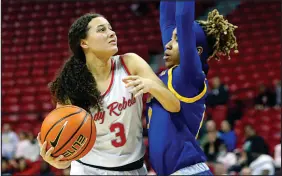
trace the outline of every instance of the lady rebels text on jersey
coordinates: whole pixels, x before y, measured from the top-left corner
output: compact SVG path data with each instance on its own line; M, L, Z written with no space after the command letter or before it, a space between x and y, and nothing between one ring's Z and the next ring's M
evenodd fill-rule
M141 121L143 104L142 101L142 96L134 97L125 86L122 79L130 74L127 69L123 61L121 56L114 56L112 59L112 75L111 82L107 90L103 95L104 96L103 103L103 112L91 111L94 118L97 130L97 138L94 146L90 152L87 155L80 159L81 162L96 166L109 167L116 167L123 166L136 161L143 157L145 152L145 148L143 142L143 138L142 134L143 130Z

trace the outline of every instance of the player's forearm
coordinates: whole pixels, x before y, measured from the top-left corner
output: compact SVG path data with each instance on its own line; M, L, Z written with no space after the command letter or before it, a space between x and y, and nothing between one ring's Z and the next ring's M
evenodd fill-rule
M150 94L156 98L167 111L172 112L179 112L180 110L180 102L166 87L162 86L157 83L152 81L152 85L149 91Z
M175 19L175 14L176 6L175 1L161 1L160 4L160 26L162 37L162 41L164 49L165 49L165 45L171 40L172 33L176 26Z
M195 2L193 1L180 1L176 2L176 22L178 41L179 50L180 58L180 67L182 75L182 78L190 81L192 79L196 81L199 81L202 86L202 81L204 81L204 76L202 72L202 68L200 58L197 51L196 44L196 38L195 33L193 29L194 16L195 10Z

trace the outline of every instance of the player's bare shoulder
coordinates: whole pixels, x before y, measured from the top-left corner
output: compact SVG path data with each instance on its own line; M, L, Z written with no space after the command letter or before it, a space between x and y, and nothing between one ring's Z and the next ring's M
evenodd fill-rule
M144 60L137 54L135 53L126 53L122 55L122 58L125 64L129 70L131 74L132 73L134 75L138 74L137 73L136 71L137 71L139 65L138 64Z
M134 61L141 59L141 57L135 53L126 53L122 55L122 57L125 63L129 64L134 63Z

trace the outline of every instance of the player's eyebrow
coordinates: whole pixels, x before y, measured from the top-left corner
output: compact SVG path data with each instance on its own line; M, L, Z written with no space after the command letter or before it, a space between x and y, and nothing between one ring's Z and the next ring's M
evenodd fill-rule
M99 25L98 24L97 28L102 27L105 25L103 24Z
M102 27L107 25L111 27L112 26L108 23L106 24L101 24L97 26L97 28Z

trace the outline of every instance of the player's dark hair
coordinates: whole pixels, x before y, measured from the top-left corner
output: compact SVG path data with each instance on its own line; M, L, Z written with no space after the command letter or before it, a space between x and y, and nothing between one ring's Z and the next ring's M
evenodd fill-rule
M219 56L220 54L227 55L229 60L230 58L230 53L231 49L235 48L234 52L237 53L239 52L237 46L238 48L238 46L235 35L234 34L234 30L238 27L228 22L228 20L225 20L223 16L219 14L218 10L214 9L213 11L208 13L208 16L206 21L201 20L197 21L201 26L204 30L207 36L208 44L212 49L212 51L209 55L217 60L220 60Z
M92 107L96 109L101 110L102 98L100 92L97 88L96 80L91 73L86 64L86 57L80 45L81 39L85 39L87 35L89 29L88 24L92 19L98 17L103 16L99 14L85 14L77 19L71 26L69 30L68 37L68 41L70 49L73 55L68 59L62 67L60 71L56 76L55 80L50 83L49 86L54 102L57 102L63 105L71 104L82 108L89 112Z

